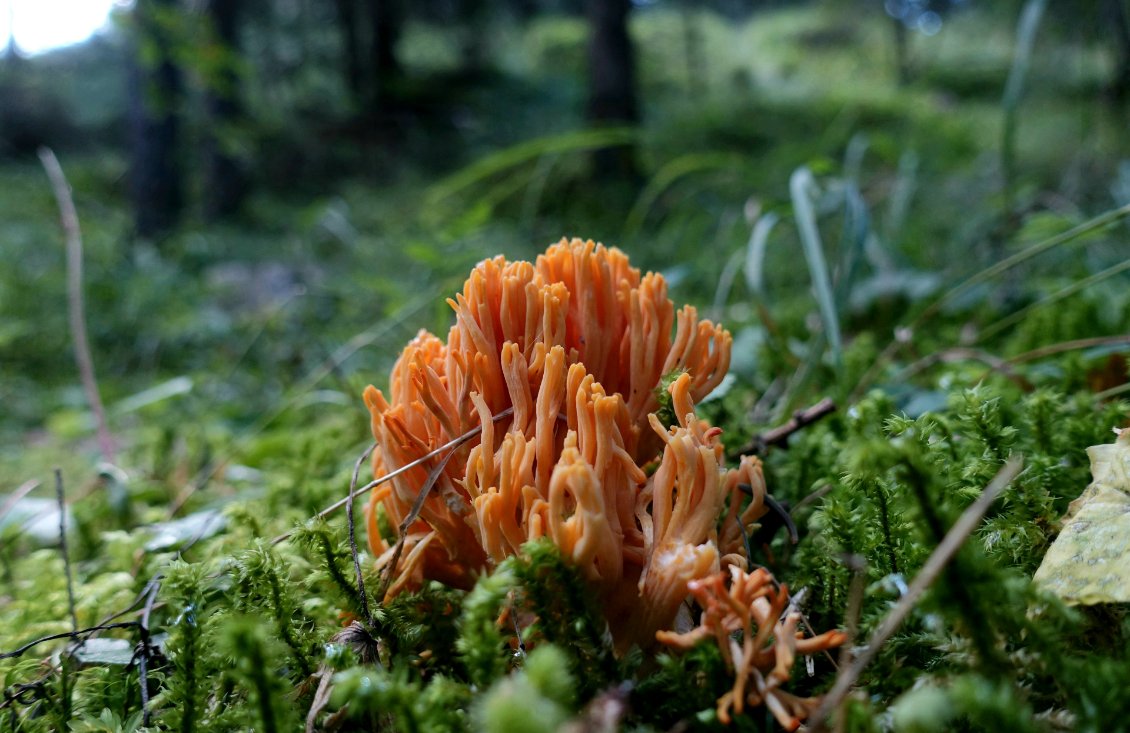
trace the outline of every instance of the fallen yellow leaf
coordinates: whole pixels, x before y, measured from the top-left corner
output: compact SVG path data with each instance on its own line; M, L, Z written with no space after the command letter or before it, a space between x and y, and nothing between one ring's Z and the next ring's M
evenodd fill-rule
M1122 431L1115 443L1089 447L1087 451L1090 458L1093 481L1078 498L1070 504L1062 531L1048 551L1034 577L1035 582L1071 604L1130 603L1130 429Z

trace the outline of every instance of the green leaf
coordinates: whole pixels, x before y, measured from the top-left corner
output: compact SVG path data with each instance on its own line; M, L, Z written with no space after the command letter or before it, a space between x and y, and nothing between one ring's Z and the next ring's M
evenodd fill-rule
M93 638L87 640L75 649L74 656L81 664L127 666L133 662L134 644L126 639L104 638Z
M226 518L221 511L213 509L201 511L176 520L157 523L149 526L149 530L154 535L145 545L146 551L152 552L166 550L182 546L188 543L211 537L222 531L226 525Z

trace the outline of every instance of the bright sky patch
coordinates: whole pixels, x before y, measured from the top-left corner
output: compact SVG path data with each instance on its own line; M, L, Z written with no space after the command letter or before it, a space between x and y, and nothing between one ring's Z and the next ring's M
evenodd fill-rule
M126 0L0 0L0 49L6 50L10 40L13 36L17 46L23 53L32 54L41 53L55 48L79 43L87 39L108 22L111 9L129 4Z

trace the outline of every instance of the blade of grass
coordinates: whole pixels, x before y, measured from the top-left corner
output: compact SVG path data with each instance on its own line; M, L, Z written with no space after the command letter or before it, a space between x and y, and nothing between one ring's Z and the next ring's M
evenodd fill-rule
M1073 242L1093 232L1100 230L1125 218L1130 215L1130 204L1106 212L1064 232L1046 239L1018 252L975 274L945 293L929 307L911 324L912 328L937 314L946 305L975 286L1030 260L1039 255L1056 247Z
M850 403L856 401L871 384L879 373L906 344L913 340L915 332L936 315L949 303L975 286L1028 261L1052 249L1075 241L1087 235L1112 225L1130 216L1130 203L1099 215L1067 231L1036 243L971 276L946 292L906 325L895 328L899 336L891 341L855 386L849 399Z
M744 265L745 279L750 290L758 296L763 298L765 293L764 282L764 263L766 255L769 236L780 218L774 213L770 212L759 218L753 227L747 248L747 254Z
M824 333L837 369L842 364L842 343L833 289L816 220L816 215L809 193L816 185L810 169L802 166L794 171L790 180L790 192L802 246L809 269L823 324Z
M534 139L510 147L482 158L434 184L425 194L426 210L434 210L440 207L444 200L497 174L546 155L570 152L577 152L634 142L638 136L637 129L619 127L576 131Z
M341 346L286 393L275 408L266 413L232 440L226 455L209 463L188 483L174 499L167 513L168 518L174 517L192 495L216 475L230 458L238 454L250 440L259 435L276 420L298 404L314 387L362 349L371 345L408 322L433 301L431 297L420 297L402 307L390 317L355 335Z
M895 239L905 223L908 211L917 187L917 176L919 165L919 159L917 153L910 149L900 156L896 178L889 200L884 230L885 241L891 242Z
M525 231L531 240L535 238L535 227L536 217L546 185L559 159L559 155L546 155L540 157L535 166L534 174L524 193L521 211L521 231Z
M765 261L769 237L779 220L779 215L770 212L757 218L753 226L745 252L743 267L743 273L755 311L768 339L777 353L788 354L788 348L782 336L780 329L772 317L766 302L766 295L764 283Z
M741 267L742 250L737 250L728 259L719 278L712 304L710 318L716 322L723 320L723 310L732 290L737 274Z
M744 248L739 248L730 255L720 275L713 299L710 318L716 322L723 320L723 310L729 298L738 274L742 267Z
M862 168L863 159L870 145L870 139L863 133L855 133L849 141L844 154L843 173L845 179L854 184L858 184Z
M1119 335L1115 336L1087 338L1058 343L1032 350L1007 359L1007 363L1012 364L1026 363L1062 353L1093 348L1102 347L1126 345L1130 346L1130 335Z
M869 212L856 184L850 181L844 188L844 218L841 242L841 262L835 287L835 304L840 311L846 309L859 264L862 260L871 231Z
M663 165L651 178L641 192L625 220L622 241L630 241L638 234L644 223L648 213L662 194L679 179L694 173L734 166L738 160L735 155L724 153L695 153L677 157Z
M540 174L540 166L535 164L532 168L519 171L515 170L501 180L489 184L484 181L481 186L482 192L474 198L469 200L463 210L467 212L474 212L472 218L481 217L488 220L494 216L494 212L504 201L525 191L532 185Z
M981 331L974 343L981 343L1004 330L1022 321L1035 311L1060 301L1103 281L1130 269L1130 258L1122 262L1069 285L1037 301L990 325Z
M1001 144L1001 163L1005 210L1006 214L1012 210L1012 189L1015 178L1016 136L1019 117L1018 110L1023 97L1025 84L1031 65L1031 58L1037 32L1048 0L1028 0L1022 10L1016 32L1016 43L1013 62L1006 84L1001 104L1004 114Z

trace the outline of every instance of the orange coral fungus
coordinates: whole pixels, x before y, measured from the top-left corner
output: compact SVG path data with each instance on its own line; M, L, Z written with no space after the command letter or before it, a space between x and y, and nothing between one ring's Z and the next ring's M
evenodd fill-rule
M406 347L392 370L387 396L371 386L365 393L377 445L372 465L378 479L472 430L482 430L478 437L397 476L374 491L368 512L369 542L380 567L394 561L392 538L382 538L376 526L380 510L396 525L406 520L420 492L428 490L417 519L405 531L403 553L389 595L432 579L462 588L530 540L548 536L598 592L617 647L654 642L656 630L669 628L690 581L706 578L744 559L743 529L766 513L760 464L752 458L726 471L719 431L696 417L693 406L720 383L730 363L731 335L686 306L676 313L662 275L639 275L622 252L589 242L561 240L533 263L490 259L477 265L451 304L456 318L445 342L423 331ZM655 415L661 378L672 371L681 373L668 388L679 424L663 425ZM746 505L740 484L754 487L754 499ZM658 469L649 477L641 467L658 459Z
M788 681L797 654L808 655L839 646L847 640L845 633L833 631L805 639L798 630L802 615L797 610L788 610L789 598L786 586L778 586L767 570L759 569L749 573L732 564L729 590L725 585L725 574L719 573L688 583L688 588L702 610L701 625L684 634L662 631L656 635L660 641L674 648L688 649L704 639L714 638L735 678L734 688L718 699L717 711L720 721L729 724L732 713L742 713L746 705L765 704L785 730L795 730L819 703L819 698L801 698L779 689L781 684ZM731 635L738 630L743 633L740 642Z

